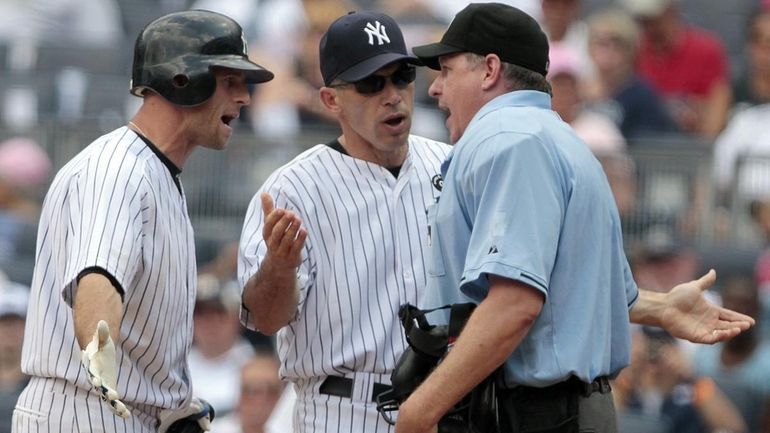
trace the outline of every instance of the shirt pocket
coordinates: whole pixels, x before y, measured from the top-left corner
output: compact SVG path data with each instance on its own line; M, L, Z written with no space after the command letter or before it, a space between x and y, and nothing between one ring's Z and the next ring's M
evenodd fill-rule
M437 228L437 218L438 202L428 206L427 211L427 238L428 254L426 267L428 275L436 277L446 275L443 253L442 244Z

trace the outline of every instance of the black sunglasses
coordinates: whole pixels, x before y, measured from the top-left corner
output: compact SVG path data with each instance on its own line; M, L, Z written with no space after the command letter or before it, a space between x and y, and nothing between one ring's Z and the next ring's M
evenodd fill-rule
M405 88L416 79L416 68L413 66L405 66L398 69L388 76L382 75L371 75L360 80L350 83L344 83L328 86L331 87L339 87L353 85L358 93L367 95L376 94L384 89L388 78L397 87L401 89Z

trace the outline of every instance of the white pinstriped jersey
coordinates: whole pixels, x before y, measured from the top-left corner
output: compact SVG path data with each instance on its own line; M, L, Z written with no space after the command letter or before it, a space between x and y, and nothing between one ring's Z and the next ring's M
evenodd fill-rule
M308 234L299 271L300 297L296 317L277 333L277 347L282 364L281 375L295 382L310 378L322 378L328 375L347 376L352 372L375 373L382 380L386 380L406 346L397 312L402 303L418 304L426 284L425 259L427 232L426 208L440 195L440 165L451 148L447 145L416 136L409 136L409 153L396 179L390 171L378 165L350 157L326 145L318 145L304 152L270 176L250 204L242 233L239 260L239 274L242 287L257 270L266 253L266 246L262 238L263 218L259 193L266 190L274 199L276 207L290 209L299 215ZM242 323L251 327L248 310L242 309ZM334 431L343 429L326 426L315 427L319 431ZM328 414L317 418L337 418L338 414ZM302 389L297 395L302 399Z
M38 233L36 261L23 349L22 366L24 372L34 377L59 379L59 392L74 392L82 396L91 388L80 362L80 351L74 333L71 304L75 296L77 276L85 269L96 267L107 271L124 290L124 312L117 349L118 369L117 391L131 410L152 412L157 408L176 408L186 404L191 395L186 358L192 340L192 315L195 299L196 269L193 234L182 189L171 170L170 162L128 128L122 127L97 139L62 168L54 180L44 202ZM132 431L130 427L114 428L111 412L107 431ZM35 403L21 400L20 405Z
M300 216L308 233L300 271L301 295L296 318L279 332L277 339L278 350L283 362L281 374L291 379L325 376L354 371L376 373L389 373L406 346L397 313L400 305L407 302L414 304L418 302L418 291L425 287L424 255L427 227L426 209L441 192L431 183L450 147L420 137L410 136L408 156L397 179L386 169L375 164L347 156L326 145L316 145L271 175L260 190L270 192L277 207L289 208ZM239 269L242 287L256 271L266 252L263 239L261 203L258 192L249 206L242 235ZM242 310L243 322L248 324L248 311Z

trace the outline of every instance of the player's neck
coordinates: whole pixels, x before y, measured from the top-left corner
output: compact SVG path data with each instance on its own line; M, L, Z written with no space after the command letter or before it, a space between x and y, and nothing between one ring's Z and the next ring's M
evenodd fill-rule
M173 115L175 113L166 113L156 110L151 110L143 108L128 123L128 127L137 133L145 137L177 167L181 169L194 148L186 139L185 131L181 117Z
M408 140L401 145L394 146L391 148L385 147L379 148L369 143L360 136L353 134L344 134L338 139L350 157L374 163L386 168L398 167L402 166L406 158L408 151Z

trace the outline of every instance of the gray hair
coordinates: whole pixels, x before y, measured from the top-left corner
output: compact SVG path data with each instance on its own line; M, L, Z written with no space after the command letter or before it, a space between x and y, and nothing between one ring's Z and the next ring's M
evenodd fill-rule
M551 85L543 75L529 69L506 62L502 62L502 75L507 84L509 91L520 90L534 90L543 92L552 95ZM484 56L478 54L467 52L466 57L471 69L475 69L481 65L484 61Z

